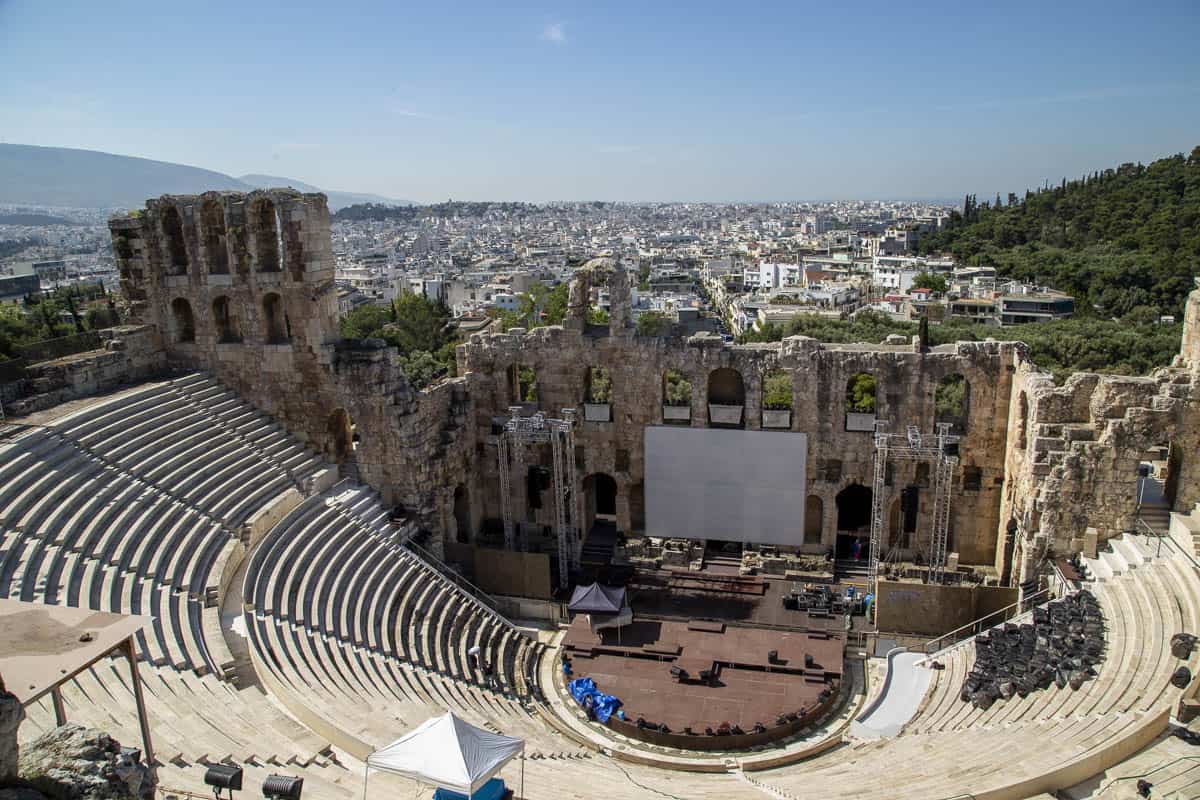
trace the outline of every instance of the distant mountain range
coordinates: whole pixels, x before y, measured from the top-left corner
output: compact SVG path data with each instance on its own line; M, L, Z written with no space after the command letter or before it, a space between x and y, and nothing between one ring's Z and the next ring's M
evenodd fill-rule
M192 194L212 190L250 191L257 188L292 187L303 192L325 192L332 211L346 206L366 202L411 206L410 201L392 199L372 194L328 191L294 179L256 174L244 175L239 178L197 167L88 150L0 143L0 203L83 208L134 208L142 206L147 199L166 194Z

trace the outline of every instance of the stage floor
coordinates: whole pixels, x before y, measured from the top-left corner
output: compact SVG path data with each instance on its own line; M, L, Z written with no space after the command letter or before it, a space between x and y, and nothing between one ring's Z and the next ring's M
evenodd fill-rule
M757 722L771 727L780 715L814 707L822 690L841 677L844 640L839 631L832 634L722 626L723 631L698 631L683 622L640 620L618 631L608 630L593 633L585 615L575 618L563 641L563 649L572 659L573 677L591 677L601 691L620 698L627 721L634 722L639 716L652 724L666 723L672 731L682 732L686 726L701 734L707 726L716 729L723 723L736 724L749 732ZM716 661L722 665L717 680L710 686L697 681L681 682L671 675L672 665L683 666L693 678ZM768 651L778 651L778 661L768 663ZM813 657L811 666L805 669L805 655Z

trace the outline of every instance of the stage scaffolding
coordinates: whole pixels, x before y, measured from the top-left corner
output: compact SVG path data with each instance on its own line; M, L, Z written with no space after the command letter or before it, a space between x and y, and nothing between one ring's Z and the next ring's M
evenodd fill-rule
M525 480L525 446L534 444L549 443L551 447L553 483L560 583L566 584L571 568L579 566L579 522L582 518L580 493L577 472L574 465L574 433L575 409L562 409L562 419L548 419L541 410L530 416L521 416L522 406L511 406L509 419L497 438L501 501L505 544L506 549L517 549L517 532L513 517L511 476L514 471L520 479Z
M929 582L940 583L943 579L947 551L951 496L955 468L959 462L958 444L962 437L950 434L950 423L937 423L935 434L922 434L916 426L908 426L905 434L890 434L886 432L886 422L876 420L874 437L875 447L870 541L869 584L872 593L876 590L884 527L884 495L887 467L890 460L922 462L931 464L934 489L933 523L928 554Z

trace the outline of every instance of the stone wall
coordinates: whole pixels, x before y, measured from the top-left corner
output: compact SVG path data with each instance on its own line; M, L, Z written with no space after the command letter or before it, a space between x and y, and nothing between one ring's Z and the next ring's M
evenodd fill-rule
M680 370L692 385L691 426L706 427L709 378L718 370L729 369L739 373L744 389L744 421L748 429L761 429L763 379L777 369L790 375L793 391L790 430L808 433L808 476L801 491L821 501L820 537L796 530L796 547L821 552L836 541L838 493L853 483L871 487L874 446L870 431L846 431L846 386L854 373L870 373L877 381L877 416L898 433L911 424L932 432L935 420L934 395L942 378L960 373L969 383L969 411L962 446L962 473L971 472L969 486L956 499L952 525L952 547L965 563L992 564L996 545L1010 389L1020 347L1010 343L961 343L921 353L915 345L873 346L824 345L800 336L776 344L724 345L718 337L701 335L684 340L598 334L591 330L553 326L526 332L518 328L504 334L478 334L459 349L460 371L467 377L478 440L484 441L496 417L504 416L517 395L512 382L518 365L535 370L540 409L555 417L562 408L582 409L589 368L604 367L612 378L611 422L581 422L576 434L576 461L581 477L603 472L617 481L617 525L628 532L643 529L644 468L643 427L663 423L663 381L667 369ZM475 465L472 486L484 499L484 514L499 517L497 452L492 447ZM896 462L884 506L890 512L904 487L918 482L915 464ZM514 511L519 519L525 514L524 483L514 476ZM921 494L919 531L928 530L932 490ZM541 524L552 524L549 499L531 518ZM926 545L919 534L910 541L910 550Z
M166 361L161 340L155 327L143 325L127 325L98 331L102 348L31 365L26 370L26 378L0 387L0 398L8 415L19 416L48 408L67 401L110 391L124 385L139 382L160 375L165 369Z
M167 363L174 369L205 369L255 406L277 418L289 431L343 466L346 475L362 479L380 491L386 504L398 505L436 535L430 546L438 551L456 484L473 452L472 431L464 428L466 400L464 381L449 381L424 392L413 389L398 366L396 351L380 340L354 341L340 339L328 210L324 195L270 189L248 193L213 192L197 196L166 196L149 202L142 213L109 221L123 290L134 318L159 330ZM346 414L358 441L356 447L344 440Z

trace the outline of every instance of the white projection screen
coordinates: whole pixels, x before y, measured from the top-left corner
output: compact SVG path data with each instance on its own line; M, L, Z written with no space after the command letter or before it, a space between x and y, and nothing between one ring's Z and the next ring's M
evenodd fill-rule
M648 426L644 429L646 533L652 536L735 541L797 546L803 542L806 487L806 433L713 429L676 426Z

